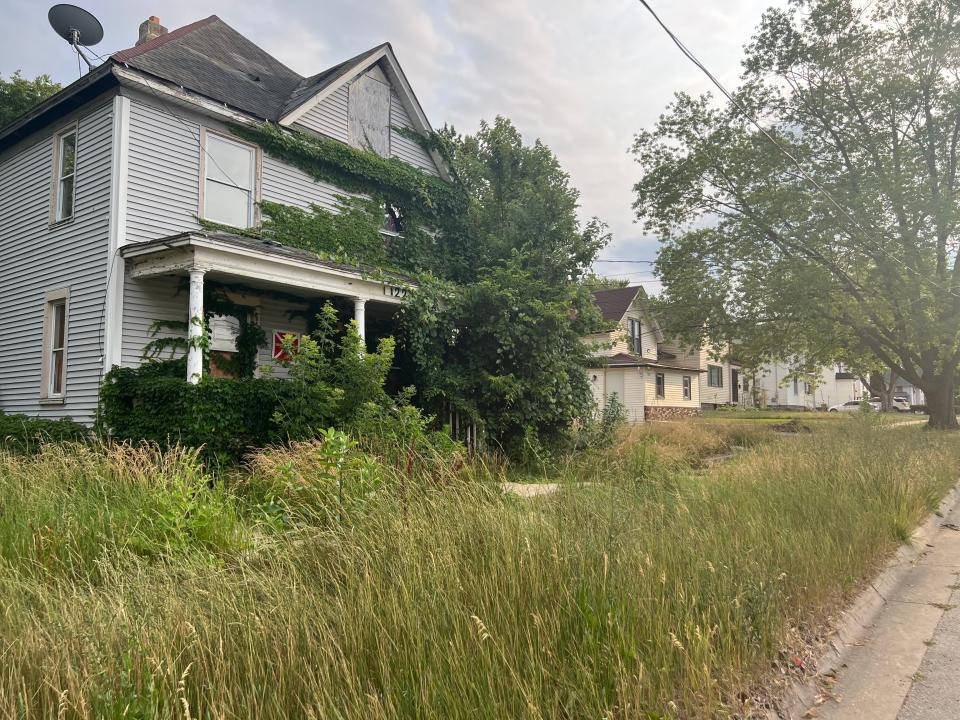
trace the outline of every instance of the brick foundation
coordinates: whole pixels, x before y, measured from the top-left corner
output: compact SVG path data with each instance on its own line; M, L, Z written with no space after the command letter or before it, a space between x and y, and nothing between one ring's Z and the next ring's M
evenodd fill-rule
M668 420L686 417L692 417L699 416L703 413L699 407L654 406L645 406L644 411L644 416L646 421Z

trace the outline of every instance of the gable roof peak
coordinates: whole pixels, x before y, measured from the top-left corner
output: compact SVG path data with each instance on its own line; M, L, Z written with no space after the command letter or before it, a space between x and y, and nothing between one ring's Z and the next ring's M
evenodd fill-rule
M645 296L642 286L629 286L625 287L597 290L591 291L595 303L601 311L602 319L606 322L619 322L638 296Z

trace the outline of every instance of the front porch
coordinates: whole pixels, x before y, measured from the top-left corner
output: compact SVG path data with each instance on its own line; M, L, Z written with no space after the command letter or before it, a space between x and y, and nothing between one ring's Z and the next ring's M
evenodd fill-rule
M389 323L413 283L409 278L322 259L312 253L268 241L220 232L190 232L124 247L121 252L127 267L124 310L124 365L138 364L144 348L149 342L142 329L158 321L186 324L185 336L187 361L186 380L196 384L204 374L203 323L199 322L211 308L205 306L205 295L209 297L210 286L233 289L230 295L256 312L256 320L267 334L266 357L260 356L258 363L276 357L275 334L302 334L310 326L305 313L319 300L335 300L356 321L361 338L367 338L369 325ZM209 332L209 348L212 353L226 353L235 350L228 326L221 324ZM257 297L272 298L261 302Z

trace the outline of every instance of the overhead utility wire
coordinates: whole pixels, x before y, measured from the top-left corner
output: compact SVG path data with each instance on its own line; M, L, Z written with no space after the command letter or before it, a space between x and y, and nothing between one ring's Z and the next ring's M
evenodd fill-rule
M754 118L740 100L735 97L685 45L661 19L646 0L638 0L686 57L705 74L708 78L760 133L794 164L802 177L806 180L858 229L868 237L870 233L815 179L807 173L797 158ZM884 247L878 246L875 249L884 254L887 258L900 265L937 289L959 299L960 295L949 288L945 288L891 254ZM801 243L795 243L801 247Z

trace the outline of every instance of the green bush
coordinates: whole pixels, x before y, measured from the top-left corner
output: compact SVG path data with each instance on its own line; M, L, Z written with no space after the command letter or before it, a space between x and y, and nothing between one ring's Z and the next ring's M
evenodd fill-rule
M87 439L90 433L88 428L68 417L57 419L47 419L19 414L10 416L0 412L0 447L19 452L30 452L46 441L77 441Z
M292 337L286 340L288 380L270 376L259 378L214 378L206 375L196 384L186 383L185 359L147 362L137 368L115 368L106 376L102 387L98 424L103 432L118 440L147 441L166 447L178 445L203 449L202 459L223 463L234 463L249 451L272 443L312 439L329 426L347 427L369 404L386 407L392 403L383 388L393 359L393 339L381 339L377 352L365 352L354 322L343 335L338 335L338 319L334 308L327 303L317 317L317 330L294 347Z
M273 420L274 414L290 393L290 388L283 380L272 378L254 378L234 379L205 377L196 385L185 382L182 361L148 362L137 368L115 368L108 373L102 386L99 424L106 433L117 440L149 441L166 447L177 444L204 448L203 459L224 462L236 460L249 450L281 439L280 430Z

